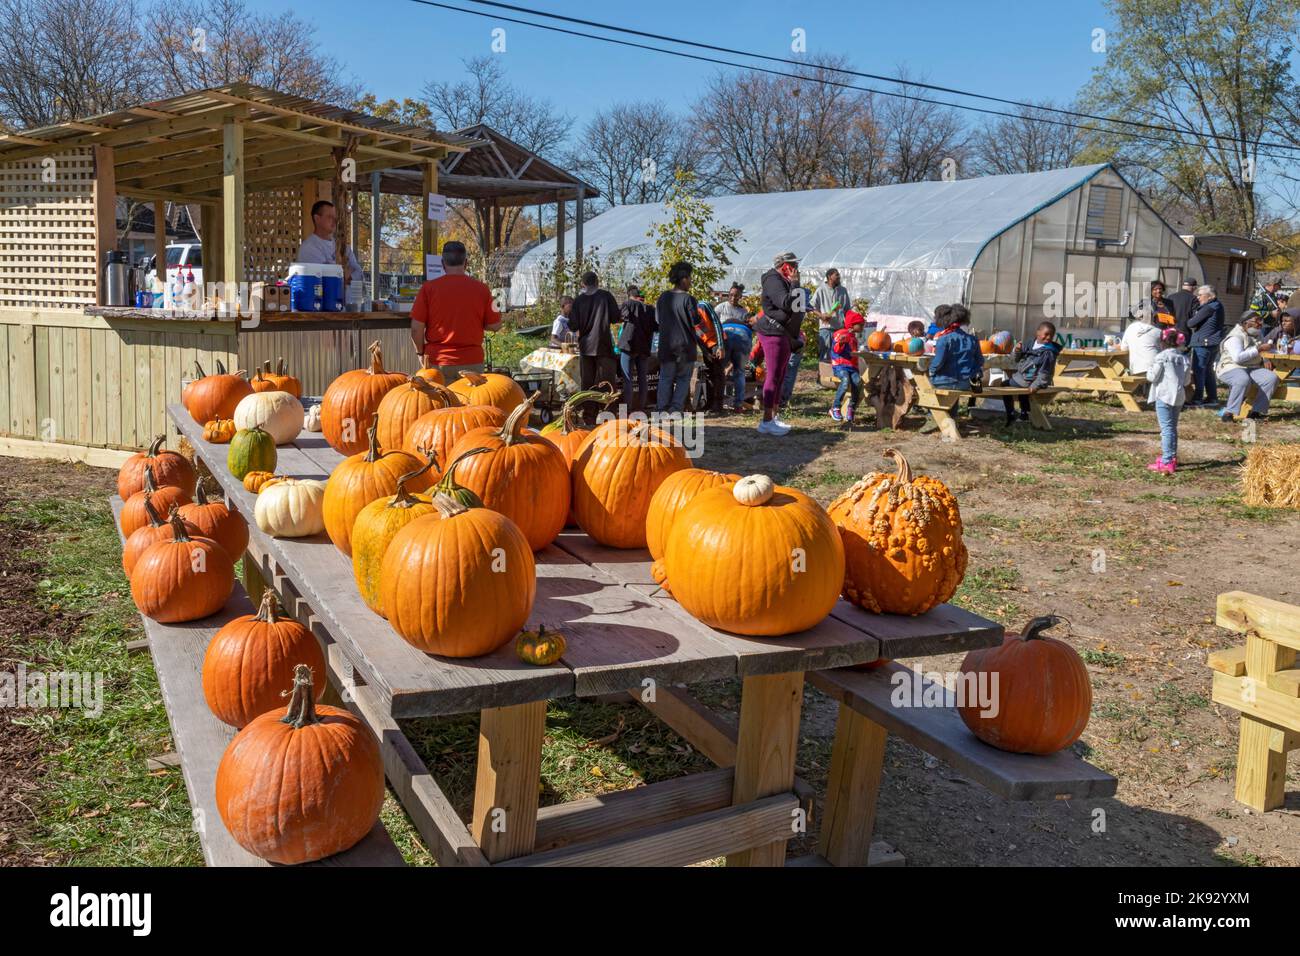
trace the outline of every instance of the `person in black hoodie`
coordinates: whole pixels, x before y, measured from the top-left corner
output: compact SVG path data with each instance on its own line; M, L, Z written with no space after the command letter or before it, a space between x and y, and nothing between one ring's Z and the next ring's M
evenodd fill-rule
M620 310L622 321L618 342L621 369L624 382L623 402L632 411L643 411L646 407L648 392L648 363L654 334L657 329L654 311L645 302L641 290L635 284L627 287L627 297ZM633 372L637 379L637 398L633 399Z
M1166 301L1172 307L1175 320L1175 326L1189 340L1191 331L1187 322L1196 310L1198 304L1195 292L1198 285L1198 279L1189 276L1183 282L1180 290L1168 296Z
M1063 349L1055 340L1057 329L1053 323L1044 320L1037 328L1034 342L1027 350L1023 344L1018 344L1012 354L1017 367L1008 378L1008 386L1028 388L1032 392L1052 385L1057 357ZM1022 394L1019 398L1019 421L1029 421L1030 403L1028 396ZM1004 396L1007 426L1012 425L1016 420L1012 396Z
M695 332L698 303L689 291L692 279L693 267L689 262L679 262L670 267L669 278L672 287L660 295L656 303L656 319L659 330L658 356L660 363L658 384L657 407L659 412L682 412L689 394L691 381L698 355L698 348Z
M597 274L589 271L583 277L583 289L574 302L569 324L572 332L578 337L580 361L580 386L584 390L607 386L612 390L617 387L618 373L614 355L611 325L619 316L619 306L613 295L600 287ZM583 405L583 415L588 428L594 427L598 408L597 403L591 402Z
M786 252L775 257L773 267L761 277L761 301L762 311L754 326L763 351L765 374L762 393L763 401L763 420L756 428L761 434L786 435L791 428L777 418L790 356L800 338L802 320L804 315L804 294L799 285L798 259L793 252Z

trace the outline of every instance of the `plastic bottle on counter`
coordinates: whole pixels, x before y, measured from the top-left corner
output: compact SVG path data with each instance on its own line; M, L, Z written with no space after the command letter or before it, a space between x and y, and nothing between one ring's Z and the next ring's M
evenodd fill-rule
M191 311L198 310L202 304L200 300L199 292L193 276L192 268L187 267L186 275L182 288L182 300L184 304L184 308Z

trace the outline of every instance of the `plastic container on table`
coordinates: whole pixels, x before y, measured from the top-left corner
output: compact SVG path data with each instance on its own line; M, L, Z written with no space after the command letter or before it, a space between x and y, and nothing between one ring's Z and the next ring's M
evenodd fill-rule
M317 312L317 301L320 297L322 265L311 263L295 263L290 264L288 272L288 284L290 291L290 306L292 311L305 312Z
M337 264L324 264L319 266L321 279L320 294L320 305L319 310L323 312L337 312L343 310L344 292L344 271L342 266Z

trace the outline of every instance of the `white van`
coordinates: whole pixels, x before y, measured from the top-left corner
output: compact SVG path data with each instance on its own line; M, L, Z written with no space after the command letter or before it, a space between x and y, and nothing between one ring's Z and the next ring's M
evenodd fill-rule
M194 279L199 288L203 288L202 249L201 244L194 243L167 244L166 251L166 270L168 282L173 280L178 270L185 272L193 270ZM151 285L156 269L156 259L151 259L146 271L146 279Z

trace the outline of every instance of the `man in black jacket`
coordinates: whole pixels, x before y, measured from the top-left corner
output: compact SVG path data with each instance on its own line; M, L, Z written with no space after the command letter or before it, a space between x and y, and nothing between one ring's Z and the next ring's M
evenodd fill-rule
M1192 276L1183 281L1181 290L1170 295L1166 298L1166 302L1172 307L1175 320L1175 326L1186 338L1190 340L1190 330L1188 326L1188 321L1198 305L1195 293L1199 281Z
M657 408L659 412L682 412L689 394L691 381L698 354L695 330L698 303L690 293L693 266L686 262L678 262L671 267L668 278L673 287L661 294L656 303L656 319L659 330L658 356L660 363L657 391Z
M608 386L612 391L616 386L618 374L614 356L611 324L616 321L619 314L619 306L613 295L600 287L597 274L589 271L583 277L583 290L575 300L570 319L570 329L578 337L580 361L580 386L584 390ZM588 427L594 427L598 408L597 403L591 402L583 405L583 415Z
M621 368L624 384L623 401L630 411L644 411L648 393L648 363L654 334L657 329L654 310L645 303L641 290L635 284L627 287L627 298L621 307L620 314L623 322L618 341ZM637 390L635 401L633 397L633 375L635 371Z
M1193 377L1193 397L1186 403L1186 407L1206 405L1217 406L1217 381L1215 369L1224 335L1225 321L1225 311L1212 286L1199 286L1196 292L1199 306L1187 322L1191 332L1190 340Z
M754 326L763 350L765 375L763 386L763 420L756 429L762 434L786 435L791 428L777 418L790 357L799 342L805 308L804 291L799 285L798 259L793 252L787 252L775 257L773 267L761 277L761 313Z

